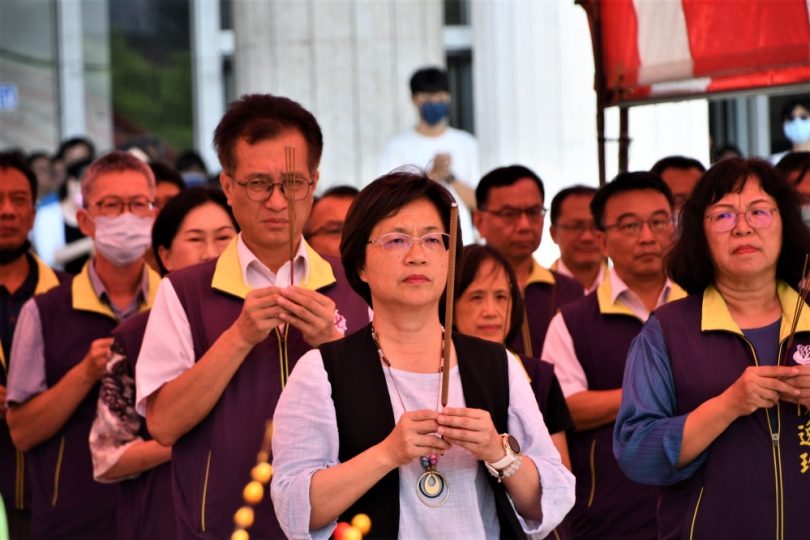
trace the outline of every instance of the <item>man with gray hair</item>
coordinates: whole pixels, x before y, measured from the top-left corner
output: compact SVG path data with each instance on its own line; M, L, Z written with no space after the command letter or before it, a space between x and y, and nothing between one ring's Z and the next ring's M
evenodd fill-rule
M93 479L88 439L95 412L111 340L109 336L116 325L131 316L150 307L160 279L144 262L143 255L150 245L156 179L148 166L133 156L123 152L112 152L93 162L84 175L81 186L84 206L77 214L79 229L93 240L96 254L74 279L28 301L21 310L12 347L7 396L7 420L15 447L28 452L27 463L32 480L33 539L74 538L101 540L117 538L116 508L117 486L97 484Z

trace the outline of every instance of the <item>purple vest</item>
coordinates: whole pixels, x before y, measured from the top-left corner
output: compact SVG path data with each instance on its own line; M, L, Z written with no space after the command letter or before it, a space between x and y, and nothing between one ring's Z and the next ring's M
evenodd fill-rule
M777 426L769 427L768 410L760 409L733 422L709 447L706 461L691 478L670 486L661 487L661 499L659 507L659 537L663 539L777 538L777 506L782 506L785 539L803 539L810 535L810 513L807 508L810 483L810 411L782 401L777 409L781 431L776 441ZM723 331L701 331L703 294L696 294L656 310L670 359L676 395L676 415L687 414L706 401L722 393L738 379L747 367L756 365L752 346L740 335ZM798 346L810 346L810 333L797 333L788 356L788 365L796 365L793 356Z
M88 439L95 416L100 386L98 382L84 399L61 430L53 437L28 452L28 469L32 484L32 538L39 539L105 540L117 538L116 515L116 486L94 482ZM101 314L73 309L72 284L68 282L34 298L40 314L44 343L47 386L51 389L71 369L83 360L93 340L109 337L118 321Z
M613 440L614 422L592 430L569 433L568 440L573 472L576 478L576 500L572 513L574 538L601 540L647 540L657 537L656 510L659 488L640 484L630 481L620 468L613 452ZM561 313L572 339L577 357L586 375L589 390L612 390L621 388L626 358L632 341L644 326L637 318L626 315L600 313L596 292L582 299L562 308Z
M552 318L562 306L582 297L584 293L582 285L576 280L552 271L556 282L554 285L546 283L532 283L525 287L524 295L525 310L531 336L532 356L539 357L542 351L547 330ZM511 349L520 354L527 354L523 339L523 335L519 331Z
M26 464L26 454L16 449L12 441L8 425L5 420L0 420L0 490L7 509L27 510L31 508L31 493L30 478L25 474ZM54 270L60 283L70 283L73 276L62 271ZM0 384L7 386L6 374L0 369ZM7 358L5 362L9 363L11 359Z
M142 473L136 478L119 482L118 533L118 540L150 540L158 538L168 540L176 539L176 519L172 494L171 471L171 463L167 462ZM144 312L130 318L119 325L112 333L114 338L122 347L127 357L131 375L135 379L136 362L139 354L150 312ZM141 422L140 436L146 441L153 440L147 428L145 419Z
M234 530L233 517L235 512L243 504L242 491L250 479L250 473L263 440L266 421L272 418L281 392L281 376L278 339L275 330L248 355L232 378L219 400L207 417L173 445L172 474L179 539L228 539ZM244 300L211 287L217 259L174 272L168 276L188 317L197 361L204 355L221 334L235 322L242 310ZM337 282L318 291L334 300L338 310L346 319L349 334L369 324L368 305L351 288L345 278L342 265L336 258L323 257L330 263ZM251 537L284 539L284 535L278 524L269 493L255 508L255 522L250 531ZM311 349L297 329L290 327L287 342L290 371L301 356Z

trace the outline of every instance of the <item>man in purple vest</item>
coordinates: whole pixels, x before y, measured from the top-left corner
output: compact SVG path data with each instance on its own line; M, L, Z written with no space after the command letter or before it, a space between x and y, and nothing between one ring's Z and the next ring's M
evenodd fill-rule
M155 189L154 177L148 166L133 156L122 152L112 152L92 163L82 179L83 208L77 215L80 230L93 239L96 254L76 277L27 302L21 311L12 348L7 399L9 406L7 417L12 438L17 449L28 452L26 461L32 484L33 539L107 540L117 538L115 502L117 495L116 487L98 484L93 480L88 438L98 398L100 380L104 372L112 329L120 322L149 307L160 278L144 264L143 255L150 244L150 232L154 214L152 205Z
M543 182L536 173L524 166L514 165L495 169L486 174L480 181L476 190L477 209L472 216L481 237L504 254L514 269L524 297L526 314L522 330L511 345L516 352L532 357L538 357L542 349L549 323L560 307L583 296L583 287L578 281L542 267L533 257L541 242L545 214Z
M62 272L57 273L30 252L29 234L33 226L35 215L34 203L37 198L37 178L21 154L0 153L0 362L3 368L0 372L0 398L5 402L9 362L13 335L22 306L34 295L46 292L71 276ZM26 540L31 534L30 491L30 479L25 473L25 455L14 447L5 418L5 406L0 411L0 489L5 505L11 538Z
M577 479L577 496L572 515L574 537L578 539L609 540L650 540L657 537L656 514L658 488L633 483L628 479L618 466L612 450L613 428L621 400L621 389L626 357L632 341L654 309L669 301L684 297L685 293L665 276L663 258L673 240L673 196L666 184L651 172L621 173L598 191L590 204L597 229L597 240L605 256L614 261L608 277L594 293L564 307L551 323L541 358L553 364L577 428L568 438L573 471Z
M296 361L308 350L366 326L369 320L369 306L348 286L340 260L319 255L302 239L302 231L311 210L323 143L320 129L314 117L293 100L269 95L248 95L233 103L215 131L215 144L223 170L220 180L242 232L218 259L173 272L161 285L146 331L136 371L137 410L146 416L148 429L158 443L173 446L172 470L179 539L228 538L233 531L233 515L242 503L242 492L261 445L267 419L272 419L278 398ZM261 538L283 538L269 495L258 506L251 534ZM295 177L291 187L283 184L288 167L294 167ZM288 201L293 199L291 239ZM289 161L288 147L295 148L294 164Z

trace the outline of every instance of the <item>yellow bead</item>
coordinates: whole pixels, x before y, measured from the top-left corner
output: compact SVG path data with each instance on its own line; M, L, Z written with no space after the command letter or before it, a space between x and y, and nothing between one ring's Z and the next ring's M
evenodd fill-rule
M351 526L344 531L342 538L342 540L363 540L363 533L357 527Z
M243 491L243 496L245 501L250 504L255 505L259 503L263 498L264 493L264 489L261 483L257 481L250 481L246 486Z
M273 470L272 466L268 463L262 463L255 466L252 470L251 475L254 480L259 482L263 484L267 484L270 480L272 476Z
M364 535L368 534L371 528L371 521L369 517L365 514L358 514L351 520L351 525L359 530Z
M249 540L249 535L246 531L242 530L237 530L232 534L231 539L232 540Z
M234 520L237 525L245 529L249 528L252 526L254 519L254 512L252 508L247 506L243 506L235 513Z

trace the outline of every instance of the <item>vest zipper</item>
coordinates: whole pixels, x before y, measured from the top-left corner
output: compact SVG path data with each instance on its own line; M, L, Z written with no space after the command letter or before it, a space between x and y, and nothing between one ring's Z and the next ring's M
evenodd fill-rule
M202 532L206 532L205 519L206 500L207 496L207 492L209 477L211 458L212 453L209 449L209 451L206 468L204 486L202 498L201 520L201 524Z
M702 499L702 496L704 491L704 487L702 487L696 505L691 525L690 534L690 540L692 540L694 535L694 531L695 525L700 503Z
M55 506L57 501L58 495L59 480L65 445L65 436L62 436L61 438L59 451L57 461L55 472L54 487L54 491L52 501L52 506Z
M590 458L591 480L591 491L588 503L587 508L591 508L595 494L596 483L595 470L595 451L596 441L595 437L591 445Z

